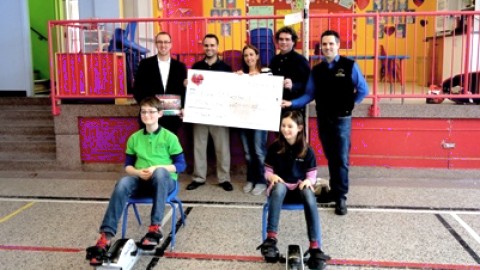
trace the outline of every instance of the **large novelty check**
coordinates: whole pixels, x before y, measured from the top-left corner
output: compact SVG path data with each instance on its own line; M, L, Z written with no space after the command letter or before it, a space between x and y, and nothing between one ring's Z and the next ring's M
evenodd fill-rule
M253 129L279 131L280 116L283 85L283 77L263 74L251 76L232 73L197 70L192 69L188 71L188 83L186 93L186 99L184 109L184 121L187 122L222 126L246 128Z

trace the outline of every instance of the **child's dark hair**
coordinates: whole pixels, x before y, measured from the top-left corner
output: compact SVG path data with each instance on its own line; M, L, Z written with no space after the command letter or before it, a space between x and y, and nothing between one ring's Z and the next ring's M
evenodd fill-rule
M294 154L296 157L301 158L305 157L308 147L304 127L305 129L305 123L303 115L300 111L287 111L281 116L281 121L286 118L290 118L300 127L304 128L298 132L297 137L295 143L291 146ZM279 148L278 154L282 154L286 152L287 146L289 145L282 133L280 132L278 139L277 139L280 145L280 150Z
M163 107L159 99L155 97L151 96L153 97L147 97L141 101L139 105L140 107L144 106L148 106L153 107L160 111L164 110L163 109Z

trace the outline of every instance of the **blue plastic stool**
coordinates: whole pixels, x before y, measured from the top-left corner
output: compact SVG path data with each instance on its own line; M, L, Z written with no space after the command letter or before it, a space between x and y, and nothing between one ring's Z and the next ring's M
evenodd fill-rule
M256 28L249 31L250 44L251 44L258 48L260 55L261 63L263 67L268 67L272 58L275 56L276 49L275 48L274 35L272 29L268 28Z
M180 213L181 225L185 225L185 216L181 200L177 197L179 190L178 179L175 183L175 187L173 191L168 195L166 202L170 205L172 209L171 226L171 239L170 250L174 249L176 241L176 205L177 203ZM137 209L136 204L153 204L153 197L140 197L138 198L130 198L127 203L124 209L122 227L122 238L125 238L127 228L128 214L128 208L132 205L137 220L140 226L142 224L141 219Z

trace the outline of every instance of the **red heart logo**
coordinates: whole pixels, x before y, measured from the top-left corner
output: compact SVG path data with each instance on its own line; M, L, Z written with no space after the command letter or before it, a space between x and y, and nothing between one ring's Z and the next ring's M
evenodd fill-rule
M395 33L395 27L393 26L389 26L391 27L386 27L384 28L384 32L388 35L393 35L391 34Z
M198 85L199 83L198 75L196 74L194 74L191 79L191 80L194 84Z
M369 4L370 1L368 0L356 0L358 8L361 10L365 9Z
M197 85L201 84L204 78L202 74L196 74L192 75L191 81L195 84Z
M424 2L424 0L413 0L413 3L418 7L420 7Z

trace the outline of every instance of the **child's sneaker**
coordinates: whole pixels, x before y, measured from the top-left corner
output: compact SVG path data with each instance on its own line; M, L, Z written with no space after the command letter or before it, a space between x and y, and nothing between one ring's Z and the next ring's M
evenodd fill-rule
M252 194L256 196L260 195L267 189L267 185L265 184L256 184L252 191Z
M94 266L98 266L102 264L105 256L110 246L110 240L106 237L105 233L102 232L99 239L97 241L96 245L91 247L87 248L87 252L86 259L90 261L90 265Z
M163 234L159 225L150 225L147 234L142 238L141 243L142 248L148 250L154 249L160 242L163 238Z
M252 191L253 187L253 183L251 182L247 182L247 183L243 188L244 193L248 193Z
M276 263L279 259L280 256L279 251L276 245L277 241L277 239L273 238L267 238L261 245L257 247L257 251L259 248L261 251L262 256L264 256L265 260L270 263Z
M307 262L309 269L314 269L321 270L325 269L327 265L327 261L331 259L331 258L318 248L312 248L308 250L309 254L309 258Z

